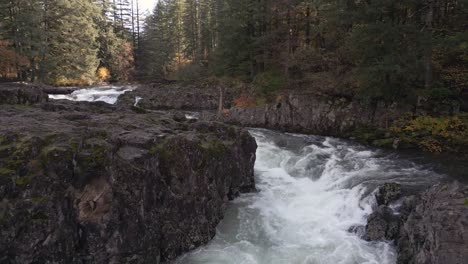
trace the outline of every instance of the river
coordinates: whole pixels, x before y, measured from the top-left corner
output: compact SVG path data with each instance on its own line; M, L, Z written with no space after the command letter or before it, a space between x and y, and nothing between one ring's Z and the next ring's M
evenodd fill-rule
M367 242L361 238L367 216L372 212L376 202L373 194L384 182L400 182L407 193L427 187L441 180L445 177L424 165L399 156L394 152L372 149L350 141L326 137L283 133L260 129L251 129L250 133L254 136L258 144L255 174L258 192L243 195L231 203L225 215L225 219L218 225L216 236L209 244L180 257L174 263L179 264L348 264L360 263L390 264L396 262L396 252L391 242ZM115 102L124 89L110 88L106 90L80 90L69 96L54 98L75 100ZM398 203L393 205L397 214Z
M366 218L372 211L375 200L373 193L377 187L389 181L402 183L407 191L423 188L441 179L443 176L410 161L400 159L393 153L370 149L354 143L332 138L281 133L267 130L251 129L251 134L256 138L258 146L255 170L258 192L242 196L233 202L224 219L217 229L217 235L208 245L183 256L174 263L181 264L309 264L368 263L383 264L396 262L396 253L390 242L368 242L360 238L359 232L350 232L350 230L362 230L366 223Z

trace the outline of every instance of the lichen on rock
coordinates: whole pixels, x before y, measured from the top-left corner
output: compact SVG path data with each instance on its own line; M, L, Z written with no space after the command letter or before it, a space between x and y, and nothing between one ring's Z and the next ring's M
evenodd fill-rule
M240 193L255 190L253 171L256 147L255 141L245 130L218 123L179 119L175 120L164 113L141 113L89 103L61 102L49 102L36 106L20 107L16 105L0 105L0 227L0 262L17 263L128 263L154 263L168 261L189 250L206 243L215 235L215 228L222 218L228 202Z

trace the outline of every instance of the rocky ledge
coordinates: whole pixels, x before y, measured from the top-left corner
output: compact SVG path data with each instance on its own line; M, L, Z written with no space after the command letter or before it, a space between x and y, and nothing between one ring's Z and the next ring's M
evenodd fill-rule
M139 85L138 89L131 92L127 93L119 98L118 105L127 107L135 104L135 98L137 97L141 98L138 103L138 106L144 109L153 110L167 110L171 109L186 110L194 110L198 111L205 110L216 110L219 108L220 100L220 89L215 85L198 84L186 85L179 83L173 83L171 84L147 84ZM223 95L223 107L229 107L234 97L234 92L230 89L225 89Z
M206 120L216 120L232 124L248 127L260 127L287 131L330 136L348 136L356 127L367 126L386 127L394 120L399 118L402 114L411 110L395 105L390 106L381 104L372 106L368 105L342 97L334 97L317 94L313 92L289 91L278 97L272 102L256 106L240 107L235 107L235 101L242 93L242 89L234 87L225 88L221 85L199 84L186 85L179 83L168 84L142 85L137 89L122 96L118 104L125 107L134 105L136 97L142 98L138 103L139 108L151 110L162 110L171 109L205 111L201 116ZM224 110L222 115L215 114L220 104L220 91L223 91L222 106Z
M0 104L11 104L30 105L38 103L47 101L48 97L46 93L43 92L44 86L40 85L36 85L19 83L0 83Z
M365 238L372 241L385 240L393 240L396 244L398 255L398 264L458 264L467 263L468 259L468 187L457 183L445 185L437 185L418 195L408 196L401 198L401 190L398 184L393 183L384 185L377 194L378 207L373 214L369 216L365 234ZM401 205L396 214L393 208L392 203Z
M63 102L46 102L33 106L0 104L0 209L0 263L158 263L168 261L187 251L206 243L215 235L215 228L223 217L223 212L229 200L244 192L249 192L255 189L253 170L255 159L256 143L246 130L219 123L187 120L181 115L146 113L137 113L102 104Z

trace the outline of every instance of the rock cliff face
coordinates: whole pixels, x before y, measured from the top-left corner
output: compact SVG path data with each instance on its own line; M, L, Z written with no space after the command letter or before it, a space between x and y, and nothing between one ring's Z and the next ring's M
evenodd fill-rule
M219 108L219 96L220 92L216 86L201 87L196 85L186 86L180 84L162 85L142 85L137 89L121 97L118 104L127 107L135 104L135 97L143 98L137 103L141 109L158 110L175 109L200 111L207 110L213 112L204 112L203 118L209 120L215 120L248 127L260 127L295 132L333 136L342 136L358 126L365 126L386 127L394 120L401 117L403 113L411 111L413 109L406 109L396 105L378 105L372 106L361 104L355 101L350 101L344 98L319 96L310 92L291 91L281 96L274 102L262 106L241 108L233 107L234 101L241 93L235 89L224 89L223 98L223 108L228 109L222 117L216 115L215 111Z
M402 205L399 214L395 215L387 204L379 203L378 209L369 217L365 237L369 240L394 240L397 247L399 264L458 264L467 263L468 259L468 187L457 183L446 185L436 185L420 195L406 197L401 200ZM385 186L383 193L389 190Z
M0 206L0 263L158 263L168 261L189 250L206 243L215 235L215 228L221 219L228 201L240 193L254 190L253 166L255 159L256 143L247 131L220 123L192 121L157 113L139 114L100 104L61 102L48 102L41 105L30 107L10 105L0 105Z
M219 108L219 95L220 93L217 87L213 86L203 87L195 85L183 85L179 84L163 85L140 85L138 89L137 89L120 97L118 104L122 106L134 105L136 96L142 99L138 102L138 107L151 110L167 110L171 109L188 110L215 110ZM233 96L229 92L224 95L224 106L228 108L230 103L233 99Z
M294 92L283 97L273 104L269 104L261 107L239 108L232 108L224 117L224 121L245 126L260 127L284 130L288 131L314 134L340 136L359 125L369 125L385 127L389 122L399 117L404 109L397 108L396 106L388 106L380 105L373 107L362 105L356 102L351 102L345 99L328 99L324 97L320 97L305 93Z
M17 83L4 83L0 85L0 104L14 104L29 105L37 103L44 102L48 100L47 95L43 91L43 87L38 85L29 85Z

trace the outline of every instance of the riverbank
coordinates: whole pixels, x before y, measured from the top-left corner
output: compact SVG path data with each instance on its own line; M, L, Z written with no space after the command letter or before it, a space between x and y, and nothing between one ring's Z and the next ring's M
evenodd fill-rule
M216 83L196 83L189 85L178 83L151 85L142 85L136 90L123 96L119 104L124 105L134 104L135 97L143 98L139 101L138 106L143 109L156 110L177 109L205 111L201 116L207 120L215 120L246 127L260 127L289 132L330 136L352 139L365 144L384 148L406 150L415 150L431 153L435 155L451 155L457 159L468 160L468 113L457 110L458 108L445 101L435 108L433 102L427 101L416 107L410 104L396 103L390 104L380 103L372 105L345 97L318 94L310 90L299 91L291 90L284 91L268 99L256 100L253 94L248 94L250 88L244 84ZM233 85L233 90L227 85ZM221 114L215 114L223 109Z
M9 124L0 131L13 136L2 142L2 172L5 176L2 205L6 234L4 244L10 259L18 250L25 261L32 258L49 258L60 251L56 246L78 246L77 251L66 251L65 257L98 255L104 259L129 260L130 255L138 264L150 260L165 262L206 243L215 236L214 230L221 220L228 201L240 193L254 190L252 154L255 150L255 144L245 130L214 121L226 121L230 111L224 110L221 115L214 110L201 112L199 120L186 118L179 110L161 111L171 105L171 96L182 98L194 99L183 105L196 108L204 97L213 99L217 87L199 89L206 92L194 98L191 90L179 85L172 93L166 93L175 86L162 89L140 86L122 95L117 104L56 101L42 95L30 97L38 100L12 100L0 106L2 123ZM451 226L459 225L468 215L463 201L464 189L443 184L454 180L433 171L432 167L395 154L365 147L351 140L283 133L266 130L250 130L262 147L257 152L262 158L257 162L256 179L260 192L241 197L239 201L254 197L248 208L258 208L260 216L267 214L266 218L250 218L228 212L228 222L235 218L245 220L239 230L256 223L265 223L252 229L265 229L263 234L273 234L266 242L265 254L259 255L256 263L272 263L270 257L280 260L270 249L269 243L284 245L285 260L310 256L310 252L318 252L315 246L318 230L327 232L325 239L338 248L344 240L353 246L344 255L328 254L326 250L314 257L322 259L328 255L330 264L343 259L358 259L392 264L413 252L427 257L437 253L451 243L443 237L454 237L465 229L440 227L447 212L453 219ZM401 183L405 191L400 199L387 203L374 205L372 192L389 181ZM308 227L310 240L293 241L293 245L302 245L305 250L291 254L288 234L299 232L296 216L303 212L308 207L310 212L302 217L301 228ZM319 111L312 113L320 124L314 128L340 132L339 120L354 112L340 111L335 120ZM217 255L200 255L203 264L206 258L235 260L239 257L253 255L241 239L238 254L230 257L216 249ZM82 96L66 96L70 100L100 100L107 87L79 91ZM435 239L408 222L411 215L425 218L424 226L438 232ZM76 238L69 245L63 241L64 234L53 230L60 220ZM444 255L453 256L447 263L456 263L466 253L462 245ZM443 204L453 206L448 211L440 206L421 212L427 202L440 198ZM365 242L363 232L371 226L385 236L368 236L373 242ZM165 194L147 205L146 198L138 195L152 191ZM114 102L128 87L116 87L105 101ZM25 247L27 238L21 235L25 229L27 237L36 237L45 244L33 244L33 250ZM323 210L323 196L338 213L327 214ZM198 252L205 252L203 248L181 258L196 262ZM265 245L254 236L247 240L256 248ZM386 236L389 227L395 237L395 248ZM138 223L144 223L140 229L131 224L129 219L138 219ZM428 192L435 195L427 198L424 189L434 185ZM66 221L62 221L57 212L66 212ZM413 201L409 207L400 207L407 199ZM184 223L180 230L169 223ZM336 225L321 226L337 218ZM353 114L351 120L368 120ZM152 245L148 252L138 247ZM428 258L429 263L439 263L436 258ZM154 229L149 238L142 233ZM427 242L429 249L418 247ZM468 243L460 238L457 245ZM413 263L427 263L418 258ZM299 204L297 212L290 207ZM133 235L141 231L141 239ZM17 131L26 131L25 138ZM135 254L124 251L130 247ZM25 221L13 221L20 216ZM417 153L407 155L420 158ZM103 244L107 251L99 251ZM16 92L19 96L30 93ZM321 105L314 101L310 106ZM221 241L215 238L214 246ZM146 182L147 177L156 181ZM274 213L270 210L280 206ZM360 255L363 250L369 254Z
M0 263L29 263L46 262L69 263L158 263L168 261L211 240L229 202L241 193L255 191L253 169L255 158L256 143L246 130L219 123L188 120L182 115L167 113L141 113L100 102L91 103L49 99L39 88L25 87L0 89L0 95L9 97L0 99L0 201Z

